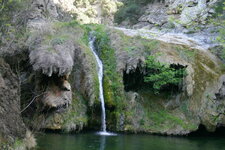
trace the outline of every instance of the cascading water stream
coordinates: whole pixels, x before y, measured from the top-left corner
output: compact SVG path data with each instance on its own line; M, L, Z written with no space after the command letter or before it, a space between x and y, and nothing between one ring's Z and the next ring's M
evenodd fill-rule
M103 64L99 57L98 56L96 52L95 45L94 45L96 37L92 34L90 34L89 39L89 44L90 48L94 55L98 66L98 70L96 71L98 71L99 87L99 96L101 103L102 115L101 119L102 123L101 121L102 125L101 128L102 128L101 132L98 133L101 135L115 135L114 133L110 133L106 131L106 120L105 105L103 93L103 87L102 83L103 79Z

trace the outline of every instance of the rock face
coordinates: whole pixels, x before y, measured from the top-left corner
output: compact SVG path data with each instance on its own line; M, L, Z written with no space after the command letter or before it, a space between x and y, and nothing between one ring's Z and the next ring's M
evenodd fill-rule
M36 77L35 81L36 85L34 85L35 89L34 88L35 93L40 94L38 102L42 102L44 107L55 108L68 107L72 100L72 92L70 83L68 82L68 78L73 68L74 62L74 54L76 49L78 49L76 42L74 42L75 38L74 37L76 33L72 31L74 30L68 31L71 29L63 27L59 24L58 25L60 27L56 27L57 23L52 24L46 22L42 22L45 26L46 30L42 30L37 28L30 28L31 35L28 39L27 42L29 46L29 57L30 63L35 74L41 78ZM42 91L42 93L39 92Z
M72 96L69 100L68 107L62 111L56 111L46 116L41 116L44 120L42 128L45 128L55 130L63 130L67 132L75 131L79 131L83 129L87 125L90 118L88 118L88 109L92 109L94 104L98 103L98 87L96 67L94 57L87 46L82 48L78 49L75 52L74 62L74 66L72 71L68 80L71 86L71 91L65 91L64 93L70 95L72 92ZM54 98L46 96L50 101L60 99L56 102L63 102L64 105L65 99L56 94ZM48 90L54 90L52 87ZM48 102L44 99L41 99L45 102ZM60 106L59 104L55 107Z
M150 24L157 25L161 26L166 23L168 18L167 14L164 13L168 10L167 9L164 5L159 3L159 4L152 5L148 7L145 11L145 14L141 16L138 20L140 22L146 22Z
M37 129L41 128L58 129L68 131L77 131L82 130L84 126L86 126L88 121L86 112L98 102L98 85L96 67L96 63L87 43L88 31L75 21L69 22L59 22L63 20L71 20L71 14L76 15L77 20L82 23L101 22L102 17L108 18L108 23L112 22L113 17L106 16L114 12L117 7L117 3L114 1L100 1L96 2L67 0L69 1L43 0L32 0L29 11L27 25L27 30L29 34L24 42L22 46L23 50L17 52L19 56L12 56L17 61L11 61L9 65L19 65L22 71L20 73L21 85L21 103L24 108L23 115L26 119L26 125ZM100 9L98 13L103 13L105 15L99 14L93 18L88 15L88 22L83 22L78 19L89 10L89 14L93 15L92 9ZM20 53L27 53L23 61L20 57ZM28 103L32 100L31 104Z
M151 32L152 36L164 34L166 40L171 40L175 37L171 37L170 35L180 37L182 41L186 41L180 36L185 36L189 38L194 38L194 41L203 43L205 43L201 45L210 45L210 48L220 45L216 39L218 32L213 32L219 30L222 26L213 26L210 20L216 15L216 10L218 5L222 5L221 1L216 0L212 1L200 0L201 1L189 0L169 0L161 1L150 3L145 2L145 5L142 5L137 2L132 4L129 0L124 2L124 4L128 3L127 7L122 9L128 9L128 11L131 6L135 5L139 11L139 12L135 19L135 24L132 24L132 15L124 14L119 12L119 13L115 15L119 15L125 20L120 25L121 27L140 30L141 29L148 34L148 32ZM203 48L208 49L209 48Z
M66 80L69 80L64 76L62 77L54 77L49 79L47 88L45 92L45 93L41 99L41 100L45 107L46 106L52 108L57 108L63 107L67 108L71 103L72 99L72 95L70 83Z
M0 148L3 149L8 149L7 144L11 145L18 139L22 140L25 136L26 132L26 128L24 124L20 115L20 90L19 81L16 75L11 70L9 65L4 62L3 59L0 59L0 111L0 129L1 127L0 134ZM5 143L5 148L4 146Z
M68 14L73 14L78 12L82 16L81 10L85 13L91 6L91 4L100 4L94 2L90 4L89 1L76 1L71 0L65 1L40 1L32 0L31 11L27 26L31 34L26 42L28 46L30 63L34 72L26 77L28 78L34 76L34 83L29 82L26 84L35 86L33 90L38 94L38 96L35 101L41 105L41 109L36 111L38 117L36 117L34 122L31 122L31 126L38 128L58 129L67 131L80 130L87 124L87 106L83 103L88 103L88 106L92 107L96 102L98 95L97 86L97 75L95 61L90 50L86 45L86 39L88 35L87 31L80 26L77 22L59 22L59 20L63 20L67 18ZM47 112L44 116L38 111L43 111ZM42 122L39 126L35 126L36 122ZM70 15L67 19L71 19ZM77 16L78 21L80 16ZM108 3L104 1L106 5Z
M106 27L95 25L81 25L76 22L84 24L88 23L107 24L113 25L113 15L121 4L115 0L101 0L97 1L89 0L32 0L27 26L28 34L23 48L27 54L24 60L26 65L18 64L23 69L20 75L21 86L7 64L0 60L0 94L1 98L0 109L0 129L0 140L14 142L16 137L24 138L26 129L21 119L19 106L20 88L23 95L21 100L23 105L29 104L30 98L34 98L34 102L24 113L29 126L48 129L69 131L79 131L89 125L94 125L98 128L100 118L98 82L96 61L88 46L88 37L90 30L96 30L96 46L104 65L104 94L107 112L107 118L108 128L117 131L155 133L181 135L197 130L200 124L204 125L209 131L213 131L219 126L225 126L225 83L224 70L219 59L208 51L213 45L207 33L202 36L193 34L189 36L182 34L176 34L155 30L146 30L155 26L166 27L172 24L178 28L188 26L195 22L204 24L207 17L213 13L210 7L217 1L195 0L171 0L164 3L153 3L144 7L145 13L138 19L139 23L132 27L144 29L130 29ZM178 87L170 87L158 95L154 94L149 84L144 83L144 77L146 73L145 59L150 55L156 55L159 62L165 63L174 68L186 68L187 75ZM175 88L178 92L170 92ZM191 10L193 15L189 17ZM71 21L72 17L77 21ZM21 60L17 56L16 60Z
M194 49L184 43L170 44L170 42L164 43L165 41L159 37L158 37L156 42L153 37L146 41L146 37L144 33L137 31L132 33L125 30L121 33L120 31L113 31L112 28L110 35L111 45L115 51L117 67L117 71L129 80L123 80L125 85L128 84L127 89L125 87L125 93L126 101L120 103L125 103L125 111L120 113L123 117L120 130L122 131L139 132L144 132L179 135L187 134L198 129L199 124L203 125L210 131L214 131L219 126L224 126L224 98L223 94L224 72L223 68L221 66L222 64L219 59L208 51L197 47ZM183 81L183 84L181 92L170 94L162 93L156 96L148 87L151 85L145 85L143 81L143 77L145 73L144 63L147 56L156 54L158 53L162 54L157 57L158 61L168 64L177 66L186 66L187 75ZM147 43L150 45L145 45Z
M96 102L98 95L97 86L97 80L96 63L89 48L85 44L84 38L88 36L85 30L75 22L57 22L47 23L45 20L44 24L46 29L44 33L40 28L30 28L32 34L28 39L27 43L32 46L29 47L29 58L34 72L35 80L34 91L39 95L36 101L40 103L41 101L41 107L44 107L46 112L53 111L44 115L37 111L36 113L40 113L36 120L32 123L34 126L36 121L43 123L37 128L60 129L68 131L73 130L81 130L87 123L87 106L83 103L88 103L91 108ZM33 84L32 82L27 84Z
M113 16L116 12L118 8L121 4L116 0L100 0L96 1L90 0L73 0L61 1L55 0L54 2L59 5L63 7L61 8L71 13L72 13L75 18L81 23L87 24L88 23L93 23L102 24L100 23L112 24L114 19Z
M41 20L45 20L46 19L46 15L51 17L55 19L62 19L74 17L77 21L84 24L91 23L95 23L99 24L103 23L108 24L112 24L114 19L113 16L116 12L121 3L116 0L111 0L113 1L107 0L100 0L96 1L90 0L66 0L62 1L58 0L43 0L39 1L37 0L33 0L32 4L33 10L30 19L37 18ZM66 13L68 14L70 15L66 15Z
M57 43L52 43L51 47L48 45L36 45L37 47L33 50L31 50L30 57L30 63L32 64L34 71L40 71L44 74L51 76L54 74L63 75L69 74L72 70L73 64L74 51L75 49L74 45L72 41L68 41L64 42L63 41L62 39L55 39L55 42ZM50 52L52 51L56 51L54 53ZM53 49L50 48L54 47L53 48ZM59 43L62 42L64 43Z
M139 23L137 24L142 24L146 22L150 24L148 25L153 25L160 26L165 25L162 27L167 27L168 23L172 23L176 26L186 26L196 24L206 24L206 20L209 16L210 18L214 12L213 8L212 8L217 1L218 0L211 1L201 0L197 1L195 0L170 0L168 1L166 0L165 3L154 3L148 4L145 8L145 13L138 19Z

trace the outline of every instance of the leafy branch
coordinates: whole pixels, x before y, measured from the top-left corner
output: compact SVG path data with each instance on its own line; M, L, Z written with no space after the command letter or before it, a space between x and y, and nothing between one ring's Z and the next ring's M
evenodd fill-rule
M169 66L171 65L162 63L156 60L156 56L149 56L146 61L147 73L145 77L144 76L144 81L148 83L152 83L153 84L153 88L155 93L158 94L161 89L165 86L170 85L176 85L178 86L181 81L182 83L182 79L186 76L186 72L185 68L182 68L176 69Z

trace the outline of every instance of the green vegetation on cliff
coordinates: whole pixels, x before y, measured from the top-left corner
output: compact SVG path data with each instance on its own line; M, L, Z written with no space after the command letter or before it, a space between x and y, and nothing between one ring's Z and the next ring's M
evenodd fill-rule
M65 132L78 131L78 132L82 130L87 124L88 120L87 113L87 107L85 103L85 101L79 93L75 93L74 91L73 97L72 104L67 112L63 114L61 119L64 120L62 127L62 128Z
M146 4L154 2L154 0L126 0L123 5L118 11L115 15L115 22L120 24L121 23L124 21L128 21L133 24L137 23L138 22L138 18L143 14L143 8Z
M106 107L107 119L109 127L114 129L117 127L115 127L118 123L119 118L124 108L124 99L125 99L123 91L123 85L122 76L117 70L117 65L116 60L115 51L110 45L110 41L108 33L108 29L104 26L100 25L95 25L97 26L92 26L92 28L95 32L94 33L96 37L96 46L101 59L102 59L104 66L104 77L103 81L104 95ZM114 123L117 122L116 124Z
M224 62L225 60L225 2L223 2L222 8L220 16L219 15L220 21L219 20L221 27L219 30L219 35L216 40L222 45L221 52L220 56L218 57L221 57Z
M125 75L131 79L126 82L132 83L136 79L138 84L147 72L146 71L146 62L149 62L149 69L151 72L154 79L154 82L148 83L141 83L140 87L125 91L125 111L121 116L122 120L121 131L134 132L162 133L173 134L186 134L191 131L196 130L198 126L195 122L195 119L189 110L189 104L185 96L183 89L178 92L171 92L172 88L170 82L174 81L176 86L180 86L179 82L183 82L182 80L186 73L186 64L183 60L188 62L196 59L195 55L196 51L187 47L179 46L174 46L174 45L154 40L142 38L141 36L128 36L119 31L112 29L109 33L110 36L111 46L115 51L117 66ZM169 86L164 90L160 91L160 94L155 94L153 86L155 82L161 86L168 84ZM165 77L161 85L159 78L161 79L163 75L168 73L170 78ZM132 85L136 87L136 84Z
M221 43L220 44L220 46L216 48L215 48L211 51L216 54L224 63L225 61L225 2L222 1L224 0L219 0L216 5L215 8L216 14L215 12L214 16L209 22L213 24L213 25L218 27L218 31L217 32L219 33L217 37L215 42Z
M146 82L149 82L153 84L153 88L155 92L155 93L159 93L160 89L162 89L164 86L173 85L179 86L179 83L181 83L183 78L185 77L186 71L185 73L185 68L181 68L177 69L170 67L169 64L163 64L156 60L156 56L149 56L146 60L147 73L146 74L144 78L145 83Z
M71 105L63 112L59 113L55 113L44 115L38 109L34 115L34 122L37 121L39 122L45 120L45 124L36 128L46 128L56 130L62 130L66 132L79 131L83 129L88 123L89 118L87 113L88 109L94 109L93 105L99 103L98 98L99 97L98 78L96 70L96 63L93 54L89 48L88 41L89 28L83 25L78 24L76 21L72 21L68 22L59 22L49 23L45 25L46 30L42 32L40 31L34 31L30 33L29 44L31 45L30 48L31 53L36 51L36 54L42 54L43 57L47 57L52 60L54 59L60 62L59 59L65 58L67 60L72 59L72 63L68 65L73 65L72 67L71 74L69 78L69 82L72 88L72 98ZM36 84L41 82L37 80L43 80L44 75L42 73L39 78L34 78ZM23 97L27 99L22 99L22 103L29 103L30 95ZM47 81L41 84L48 84L44 86L49 86ZM69 57L65 57L64 54L69 54ZM32 84L35 82L27 80L27 82L34 82L28 84ZM39 55L38 60L42 59ZM57 97L61 97L60 93ZM46 64L45 67L49 65L50 64ZM40 85L33 85L37 87ZM51 89L53 87L47 87ZM40 108L42 110L46 108ZM35 107L33 111L34 114ZM35 74L36 72L32 73Z
M21 47L23 46L27 36L24 36L26 32L26 28L25 28L27 21L28 3L26 3L30 0L22 0L24 1L18 0L0 0L0 44L4 45L7 49L8 48L9 51L13 44L17 46L17 47Z

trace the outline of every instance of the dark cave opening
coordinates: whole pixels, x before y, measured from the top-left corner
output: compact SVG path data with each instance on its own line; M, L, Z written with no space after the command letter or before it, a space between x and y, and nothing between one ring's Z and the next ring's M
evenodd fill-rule
M138 66L136 69L137 70L133 70L128 73L128 75L124 70L123 74L123 78L124 88L126 92L131 91L136 91L141 88L144 87L142 86L147 84L144 81L144 74Z
M65 81L65 76L59 76L56 74L54 74L50 77L41 73L42 72L36 72L35 74L33 73L27 75L26 78L26 83L25 81L22 85L21 83L21 103L22 115L25 117L32 117L33 114L37 113L48 114L54 112L60 112L64 111L67 107L67 105L66 104L58 106L59 107L53 108L49 107L44 105L40 99L41 99L46 95L46 91L48 88L52 88L53 91L57 92L58 89L64 90L62 86L62 83L64 79Z
M176 69L176 70L180 69L184 69L188 67L186 66L184 66L180 64L170 64L170 67Z
M213 132L209 132L204 125L200 124L198 128L199 129L195 131L190 133L188 136L195 137L201 136L205 136L218 137L218 136L221 137L225 137L225 126L221 126L217 127L215 131Z
M124 89L126 92L131 91L137 91L143 89L149 89L153 90L153 83L145 82L144 79L147 73L147 72L151 72L153 70L148 70L148 68L141 68L139 65L135 70L131 70L128 74L125 70L123 73L123 77ZM188 67L178 64L171 64L170 67L171 68L175 69L177 72L175 76L177 78L182 78L182 81L178 84L169 84L163 85L161 89L160 88L160 92L167 92L178 93L182 92L183 85L184 83L182 82L184 77L186 76L186 71L183 71Z
M58 76L58 74L52 74L52 76L50 76L50 77L41 73L40 72L37 76L36 74L35 80L39 83L37 83L39 87L38 86L39 90L43 91L46 90L47 86L53 85L53 84L59 87L62 85L62 80L67 80L63 78L65 78L65 76Z

